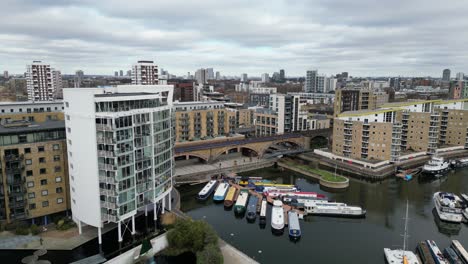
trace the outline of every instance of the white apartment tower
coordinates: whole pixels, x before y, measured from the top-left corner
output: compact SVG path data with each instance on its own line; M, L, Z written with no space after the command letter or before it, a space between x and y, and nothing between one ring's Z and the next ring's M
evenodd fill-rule
M263 73L261 76L261 82L264 83L268 83L269 81L269 74L267 73Z
M132 66L132 84L135 85L155 85L159 84L158 71L158 66L152 61L142 61L144 60L138 62Z
M98 228L99 243L102 244L101 229L106 223L118 223L118 242L123 240L122 225L132 223L131 234L135 233L135 215L140 211L154 210L154 219L156 220L158 208L170 208L174 162L173 158L174 134L173 125L174 115L172 102L173 92L173 85L126 85L117 87L101 88L64 89L64 97L70 184L70 194L73 219L77 224L81 233L82 223Z
M317 70L310 70L306 72L305 88L304 86L304 92L309 93L313 93L318 91L316 89L317 85L317 77L318 75Z
M50 101L54 100L58 89L62 88L61 84L62 84L60 72L55 70L51 68L49 64L43 63L40 61L33 61L32 65L27 65L27 70L26 77L27 83L28 101Z

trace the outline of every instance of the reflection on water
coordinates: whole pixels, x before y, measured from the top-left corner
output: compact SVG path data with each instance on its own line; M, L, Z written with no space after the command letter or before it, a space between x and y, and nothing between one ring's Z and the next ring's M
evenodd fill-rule
M448 236L458 235L462 227L462 224L453 223L449 222L442 221L437 213L436 209L434 208L433 207L432 213L434 218L434 222L435 222L440 233L444 234Z
M287 234L277 237L272 235L270 231L270 213L267 213L267 229L260 229L257 224L248 224L245 219L236 219L232 211L224 211L223 205L214 204L211 199L200 203L194 196L203 186L187 186L180 189L182 196L182 209L196 219L204 219L212 225L223 239L237 247L253 258L263 263L287 263L293 257L296 263L351 263L379 263L383 263L383 248L402 245L401 235L404 228L405 204L407 198L410 204L409 227L409 248L414 249L418 241L426 239L434 239L441 248L448 246L452 239L459 239L468 249L468 226L457 224L453 226L438 222L434 218L432 196L434 192L442 190L457 193L468 192L468 168L450 172L448 176L434 181L420 181L416 179L409 182L395 179L374 183L352 180L349 187L345 192L333 193L320 189L318 183L294 172L286 171L282 172L272 167L248 173L246 175L266 177L279 183L295 184L304 191L313 191L327 195L330 200L361 206L367 210L367 217L363 219L351 219L309 216L300 221L302 237L298 243L290 243Z

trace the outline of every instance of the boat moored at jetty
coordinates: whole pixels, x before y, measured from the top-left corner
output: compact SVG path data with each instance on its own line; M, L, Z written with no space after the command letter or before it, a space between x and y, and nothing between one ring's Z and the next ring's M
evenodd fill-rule
M458 240L452 240L451 247L458 256L463 263L468 263L468 253Z
M435 262L430 251L429 247L425 241L420 241L422 242L419 242L416 249L421 261L422 261L423 264L435 264Z
M197 198L201 200L206 200L212 193L216 187L218 182L215 180L210 180L203 188L198 194Z
M463 159L458 159L451 162L451 166L455 168L460 168L467 167L468 165L468 158L461 158Z
M367 211L358 206L349 206L344 203L340 203L323 201L315 200L309 200L304 202L304 208L306 215L315 215L330 216L341 217L360 218L365 217Z
M266 195L272 197L272 198L281 197L285 197L302 198L317 199L326 200L327 198L325 195L314 192L302 192L298 191L294 192L280 192L272 190L272 191L267 192Z
M227 208L230 208L234 203L237 199L237 193L238 195L237 188L231 186L228 191L225 198L224 202L224 206Z
M449 248L445 248L443 252L444 257L447 259L448 263L453 264L463 264L463 263L455 252L452 248L448 247Z
M263 193L266 195L270 193L274 193L279 196L282 192L283 193L297 192L298 190L296 187L292 186L293 187L285 186L265 186L263 189Z
M213 200L216 202L221 202L224 200L230 185L228 184L229 183L223 182L219 184L214 193Z
M289 211L288 214L288 220L289 234L290 238L294 240L298 240L301 236L301 232L298 215L297 213L293 211Z
M284 228L285 223L284 220L284 213L282 205L283 205L281 201L275 200L273 203L271 219L271 223L272 231L275 233L282 233Z
M462 222L463 218L462 214L462 210L461 199L456 195L452 193L444 192L437 192L433 194L433 199L435 207L440 219L444 221L458 223Z
M260 217L259 221L260 225L266 225L266 217L267 207L267 203L266 199L263 199L261 205L260 213Z
M467 202L468 204L468 195L464 193L461 193L460 195L466 204Z
M428 246L435 263L438 264L449 264L449 263L445 258L435 242L432 240L427 240L426 242Z
M239 215L243 215L245 212L249 194L248 190L244 189L243 188L240 192L236 202L234 206L234 210L235 214Z
M248 202L246 216L247 221L252 222L254 222L256 219L256 212L258 200L258 197L251 195Z
M435 155L423 166L422 171L425 174L432 175L438 177L437 175L441 175L449 170L449 163L445 161L443 157L435 156Z

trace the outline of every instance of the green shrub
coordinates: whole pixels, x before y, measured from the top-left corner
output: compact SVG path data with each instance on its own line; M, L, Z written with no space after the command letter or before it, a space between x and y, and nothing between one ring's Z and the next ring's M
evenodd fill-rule
M40 230L38 226L34 224L32 224L29 229L30 229L30 230L33 236L34 235L38 235L40 232Z
M29 228L18 226L15 230L15 234L18 235L29 235L30 231L29 232Z
M61 231L67 230L76 226L76 224L70 219L68 218L64 218L58 221L56 226L57 230L63 230Z
M202 251L197 252L196 256L197 264L222 264L223 262L223 257L221 252L219 248L216 244L207 244Z

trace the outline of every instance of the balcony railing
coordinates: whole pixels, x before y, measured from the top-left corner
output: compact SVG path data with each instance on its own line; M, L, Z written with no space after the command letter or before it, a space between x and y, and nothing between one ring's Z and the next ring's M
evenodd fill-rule
M102 214L101 217L103 222L117 222L117 216L113 215L106 214Z
M117 209L117 205L114 203L105 201L101 201L101 207L106 208L113 209Z
M99 151L98 152L98 157L108 157L110 158L115 157L114 152L112 151L107 151L101 150Z
M101 176L99 176L99 181L103 183L115 184L116 183L115 178L111 177Z
M115 129L111 126L113 125L105 124L96 124L96 130L101 131L112 131Z
M102 144L116 144L116 143L115 139L106 137L98 137L97 139L97 143Z
M100 170L117 170L117 167L114 165L109 164L105 164L99 163L99 166L98 166Z
M115 190L113 189L106 189L100 188L100 193L101 195L110 196L117 196L117 194Z

